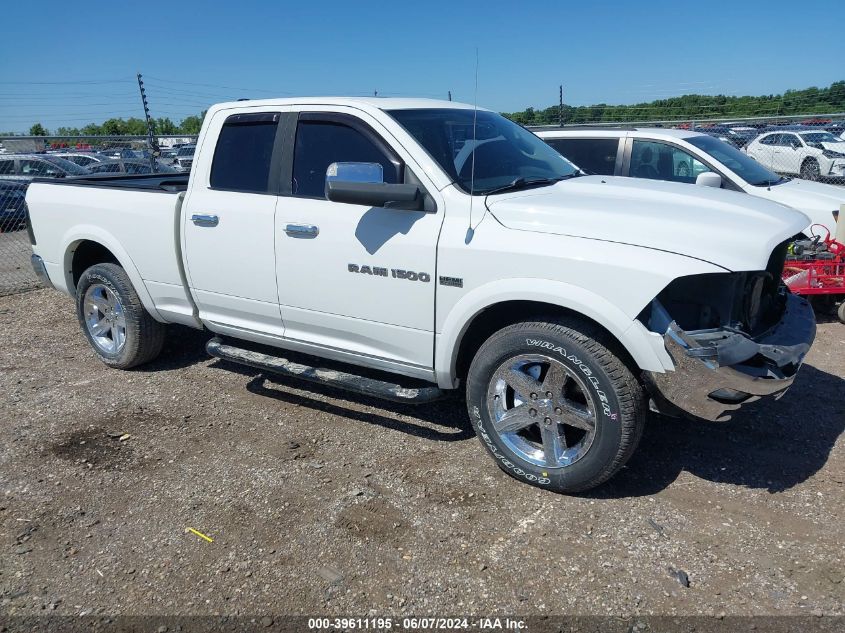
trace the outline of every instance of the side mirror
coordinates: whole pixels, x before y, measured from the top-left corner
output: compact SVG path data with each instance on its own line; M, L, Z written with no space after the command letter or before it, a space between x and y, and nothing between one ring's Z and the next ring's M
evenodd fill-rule
M721 176L713 172L708 171L702 173L697 176L695 183L697 185L709 187L720 188L722 185L722 180Z
M328 200L335 202L377 207L411 210L424 210L425 197L419 186L414 184L397 184L352 182L336 180L327 180L325 195Z
M377 163L367 163L339 162L330 164L326 173L325 193L326 199L335 202L377 207L410 210L424 210L425 196L420 186L413 184L388 184L383 182L383 167Z

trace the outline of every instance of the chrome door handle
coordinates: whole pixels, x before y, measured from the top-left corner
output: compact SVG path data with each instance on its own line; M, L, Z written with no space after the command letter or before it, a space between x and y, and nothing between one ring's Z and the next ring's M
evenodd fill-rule
M285 228L286 235L295 236L316 237L319 233L319 228L314 225L287 224Z
M217 226L219 222L219 219L217 215L205 214L193 214L190 219L195 225L200 226L208 226L210 227Z

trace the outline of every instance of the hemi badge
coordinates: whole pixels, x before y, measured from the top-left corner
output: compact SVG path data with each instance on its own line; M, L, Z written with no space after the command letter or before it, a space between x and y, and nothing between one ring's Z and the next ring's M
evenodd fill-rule
M440 285L462 288L463 286L463 279L461 278L445 276L440 276L439 281Z

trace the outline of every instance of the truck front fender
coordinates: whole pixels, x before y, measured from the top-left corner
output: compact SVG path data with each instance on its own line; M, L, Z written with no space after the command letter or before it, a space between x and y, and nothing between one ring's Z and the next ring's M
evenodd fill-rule
M57 281L64 284L63 288L56 285L58 289L74 297L76 291L73 281L73 273L72 266L74 253L78 245L84 241L94 242L109 250L117 260L118 264L125 270L144 307L155 320L165 323L165 319L160 315L136 266L129 255L114 236L102 228L94 225L75 225L62 236L63 268L64 274L62 279Z
M605 328L627 351L642 370L662 372L673 366L663 347L660 337L653 336L634 319L608 300L584 288L553 280L532 278L514 278L490 282L474 289L461 298L450 310L436 335L434 364L437 383L441 388L454 388L457 384L457 359L462 340L474 319L483 311L496 305L511 301L531 301L559 307L587 317Z

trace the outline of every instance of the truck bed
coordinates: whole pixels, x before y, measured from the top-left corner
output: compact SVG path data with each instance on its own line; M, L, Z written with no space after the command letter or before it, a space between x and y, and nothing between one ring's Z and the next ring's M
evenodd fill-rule
M176 192L186 191L190 174L157 173L155 174L101 174L86 176L79 176L62 179L48 178L35 178L33 182L50 184L132 190Z
M181 254L181 204L188 177L179 173L123 176L88 176L77 178L36 180L28 187L27 196L31 225L36 241L32 251L41 257L53 283L60 290L73 293L76 280L69 275L76 250L86 242L93 242L107 249L126 271L139 294L151 313L171 322L193 323L193 307L186 289Z

